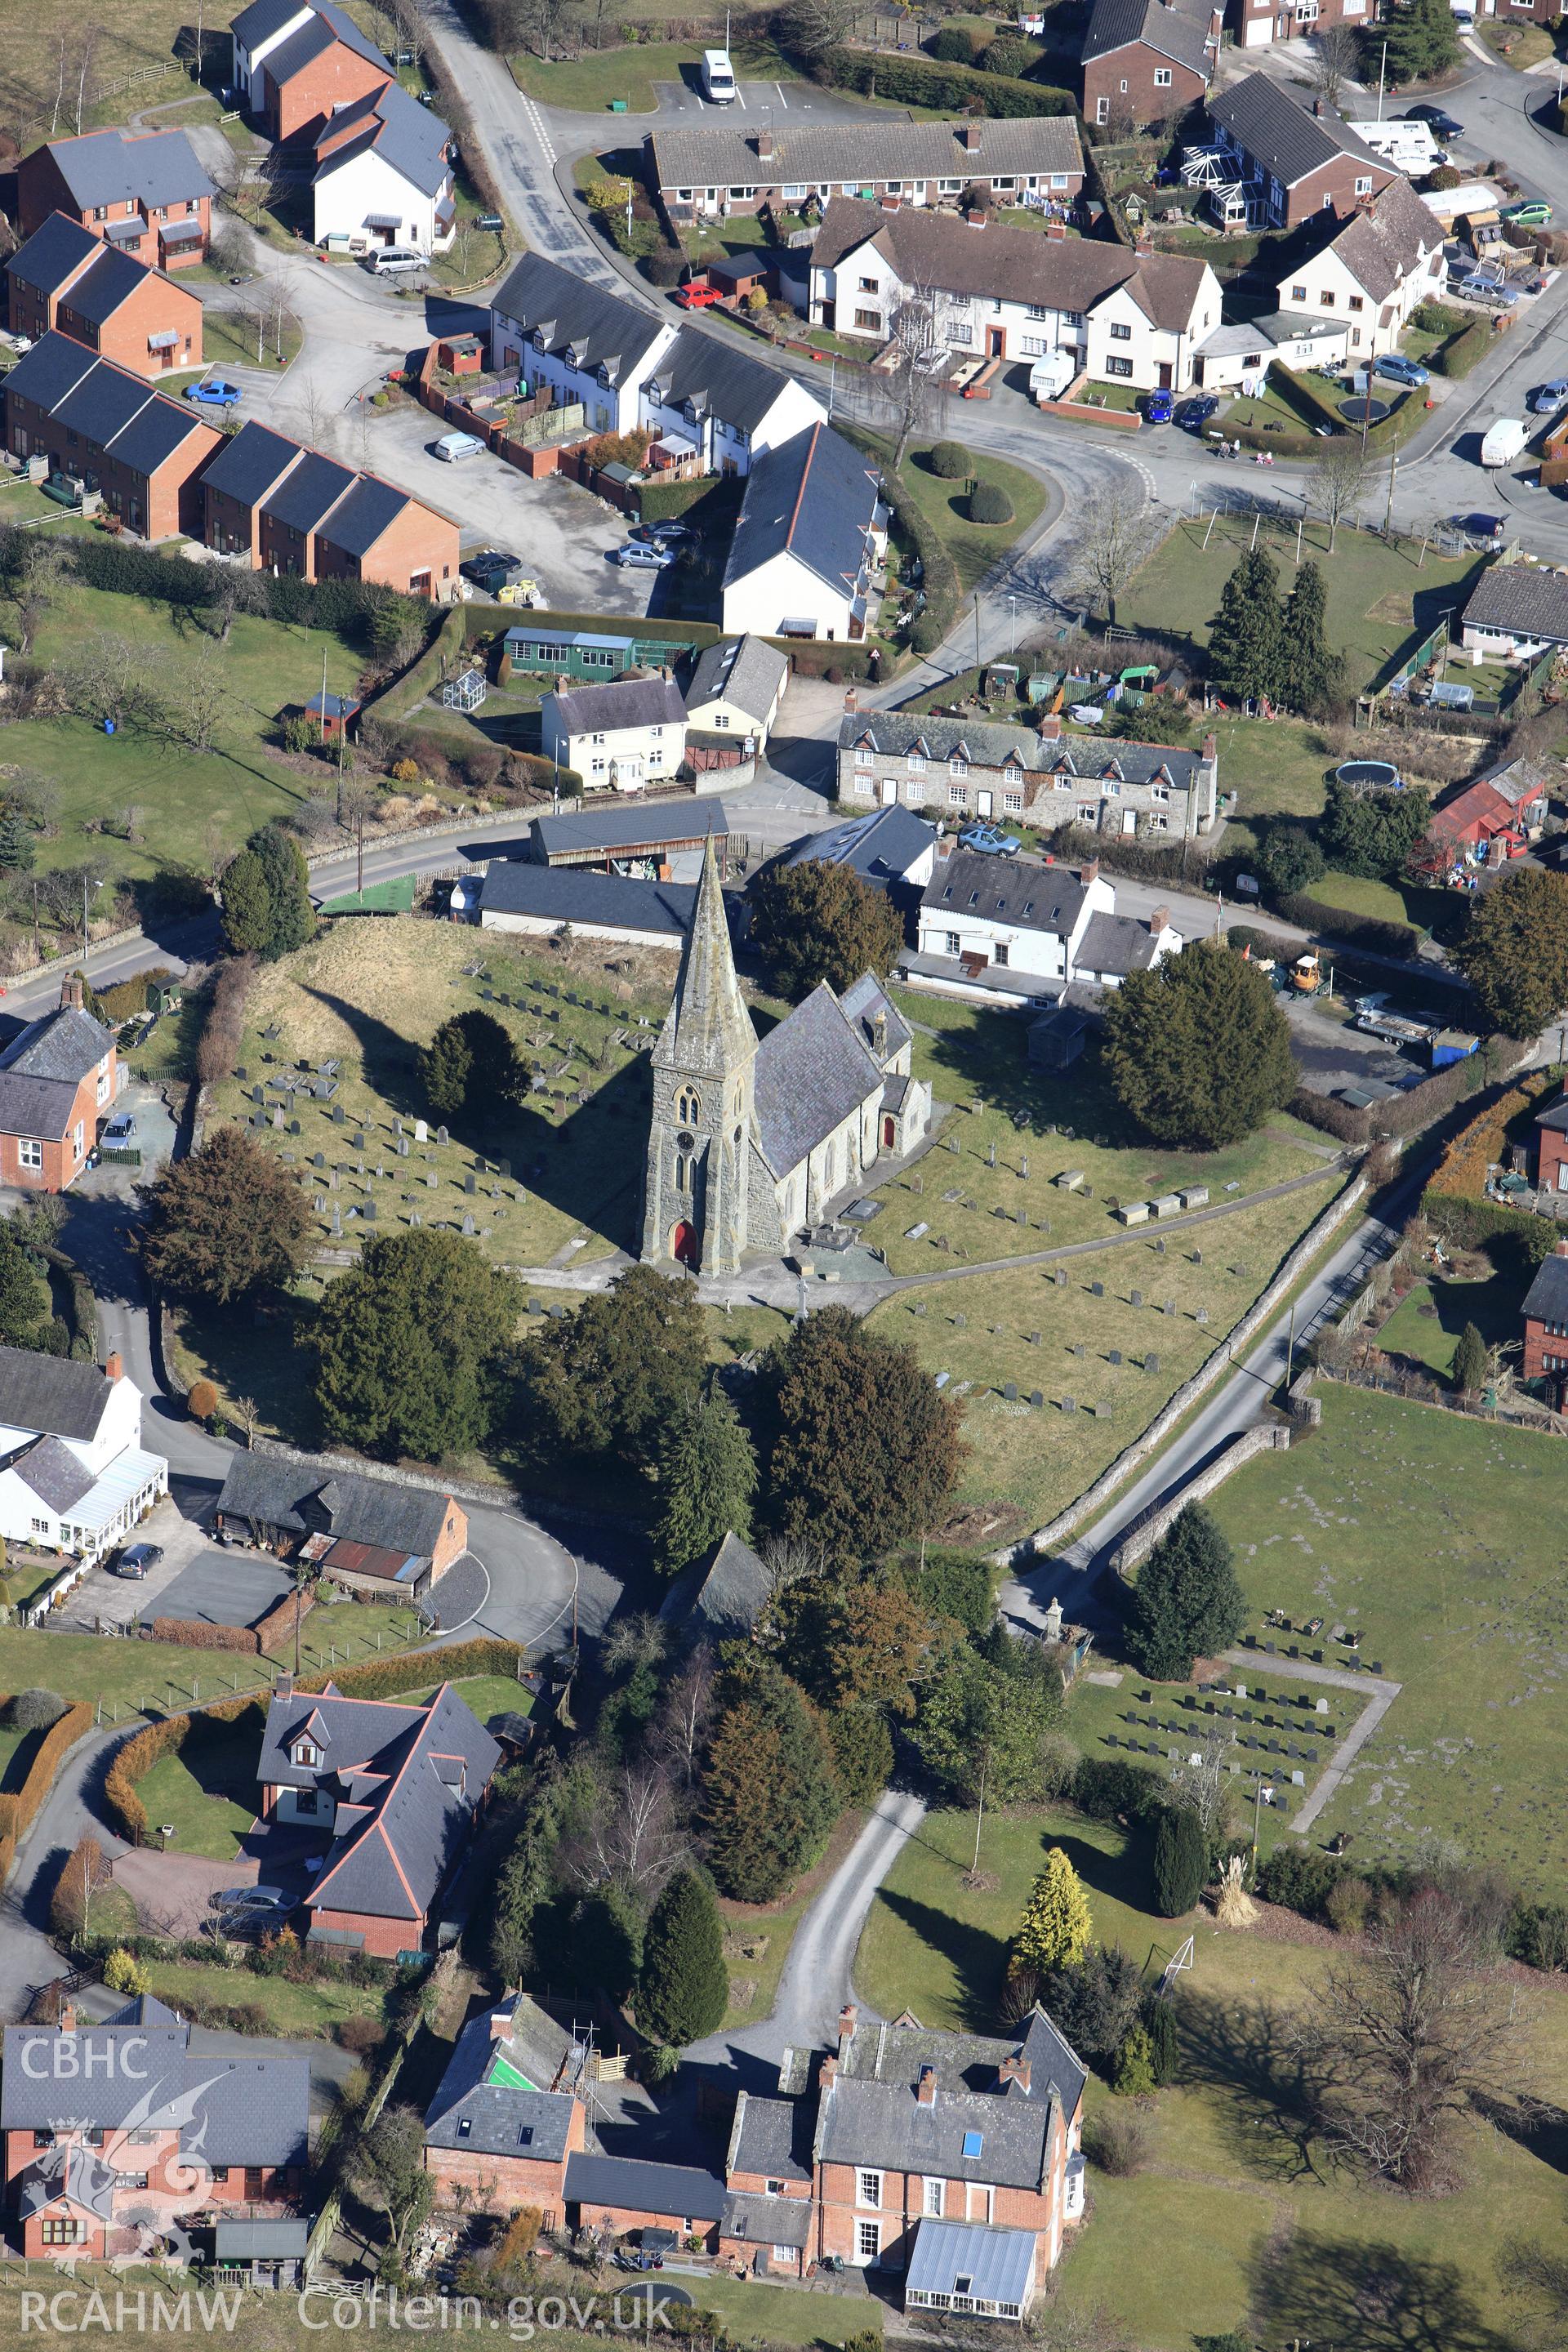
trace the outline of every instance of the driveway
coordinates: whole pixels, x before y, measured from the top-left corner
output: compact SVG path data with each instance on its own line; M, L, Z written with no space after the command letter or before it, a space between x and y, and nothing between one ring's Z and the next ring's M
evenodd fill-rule
M161 1595L158 1614L237 1628L253 1626L293 1590L293 1580L276 1561L264 1554L244 1550L227 1551L208 1547L199 1550L172 1585Z
M129 1893L136 1906L139 1924L147 1933L179 1940L195 1939L212 1911L212 1896L227 1886L257 1884L258 1873L255 1859L237 1855L225 1859L163 1852L151 1846L123 1850L110 1864L115 1885Z
M134 1617L146 1621L154 1615L179 1613L168 1609L163 1596L206 1541L206 1531L175 1492L162 1500L136 1531L136 1540L159 1546L164 1556L140 1580L122 1579L101 1566L92 1568L49 1621L53 1630L113 1633L129 1625Z

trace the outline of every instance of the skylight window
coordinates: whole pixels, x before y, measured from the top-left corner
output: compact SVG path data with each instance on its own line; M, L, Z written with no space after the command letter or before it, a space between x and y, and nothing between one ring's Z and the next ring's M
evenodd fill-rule
M976 2129L964 2132L963 2143L963 2157L967 2159L979 2158L983 2151L983 2134Z

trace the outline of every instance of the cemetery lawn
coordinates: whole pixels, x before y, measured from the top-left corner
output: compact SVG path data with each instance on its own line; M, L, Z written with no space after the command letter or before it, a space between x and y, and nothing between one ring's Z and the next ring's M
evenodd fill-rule
M895 992L895 1002L914 1030L913 1073L930 1081L937 1102L952 1105L931 1147L915 1166L870 1193L885 1206L865 1232L896 1274L927 1274L963 1261L986 1262L1121 1234L1110 1206L1203 1184L1215 1207L1330 1167L1338 1153L1321 1135L1281 1111L1252 1137L1217 1152L1168 1151L1138 1138L1104 1082L1093 1049L1063 1076L1032 1069L1026 1060L1026 1026L1018 1017L939 998ZM1054 1180L1072 1169L1082 1172L1084 1186L1070 1192ZM912 1241L908 1230L923 1222L929 1231ZM945 1255L935 1244L942 1234L951 1246Z
M1055 1809L985 1818L980 1868L998 1882L993 1891L971 1892L963 1882L973 1855L974 1815L931 1813L902 1853L873 1904L853 1969L859 1996L886 2015L909 2008L928 2026L1001 2031L996 2001L1008 1942L1047 1846L1061 1844L1086 1885L1098 1940L1120 1944L1153 1978L1191 1931L1194 1958L1174 1998L1184 2063L1180 2083L1143 2104L1152 2138L1148 2163L1134 2178L1114 2179L1090 2161L1090 2217L1068 2242L1058 2285L1067 2306L1102 2307L1124 2338L1151 2352L1189 2352L1194 2336L1242 2327L1269 2346L1298 2338L1387 2352L1420 2341L1454 2352L1512 2352L1506 2307L1499 2305L1493 2256L1510 2234L1554 2244L1561 2229L1561 2179L1549 2148L1481 2126L1460 2140L1466 2183L1456 2199L1415 2200L1357 2185L1310 2136L1291 2078L1290 2030L1330 1957L1321 1947L1219 1930L1205 1912L1167 1922L1149 1910L1149 1855L1142 1836ZM1560 2104L1568 2094L1568 1990L1560 1979L1540 1979L1538 2095ZM1119 2105L1092 2075L1085 2100L1090 2116ZM1077 1693L1068 1724L1077 1731Z
M90 652L100 639L118 638L135 648L141 677L173 715L168 724L126 723L110 740L88 718L24 719L5 730L5 760L35 768L57 784L60 796L58 830L37 844L39 867L68 866L100 856L113 877L135 881L166 870L207 877L214 859L269 819L287 814L310 797L306 780L268 748L280 709L320 690L324 652L331 690L347 692L356 686L363 657L338 636L256 616L236 616L226 646L216 644L193 619L182 630L166 604L68 583L51 603L32 649L32 657L52 667ZM206 753L179 740L179 705L205 658L215 662L224 690L223 707ZM0 598L0 634L15 640L14 610ZM135 841L121 838L122 819L138 811Z
M1568 1822L1561 1801L1561 1685L1568 1655L1568 1610L1558 1539L1568 1481L1558 1441L1321 1381L1322 1427L1282 1454L1247 1464L1208 1506L1230 1538L1257 1632L1268 1609L1279 1607L1298 1624L1315 1613L1362 1632L1362 1655L1379 1660L1404 1689L1315 1826L1314 1835L1350 1832L1358 1864L1405 1857L1427 1832L1456 1840L1473 1862L1492 1866L1528 1895L1556 1900L1568 1867Z
M1094 1480L1210 1355L1264 1288L1296 1240L1330 1204L1343 1180L1335 1169L1315 1182L1169 1237L1163 1257L1142 1228L1123 1244L1066 1259L1067 1283L1058 1286L1053 1265L973 1274L901 1291L875 1309L870 1327L911 1344L927 1369L967 1384L963 1432L971 1450L960 1475L952 1508L965 1526L951 1538L999 1544L1050 1519ZM1036 1389L1045 1397L1042 1410L1026 1402ZM1016 1402L1002 1393L1007 1381L1018 1386ZM1108 1403L1109 1418L1088 1410Z
M1303 556L1317 560L1327 584L1327 636L1347 657L1346 691L1361 692L1389 665L1396 665L1436 624L1442 611L1462 602L1483 565L1475 556L1444 560L1428 549L1422 562L1419 540L1387 544L1371 533L1341 527L1331 562L1327 527L1315 521L1304 534ZM1170 637L1199 650L1207 646L1210 617L1217 608L1226 582L1252 538L1252 519L1223 516L1209 533L1207 516L1178 522L1118 598L1118 622L1134 632ZM1288 593L1295 572L1296 530L1265 525L1258 538L1276 560L1281 596Z

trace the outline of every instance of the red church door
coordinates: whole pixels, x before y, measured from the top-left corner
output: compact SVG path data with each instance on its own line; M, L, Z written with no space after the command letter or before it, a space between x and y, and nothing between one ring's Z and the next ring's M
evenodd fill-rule
M884 1150L892 1150L897 1148L897 1125L895 1117L891 1115L885 1115L882 1123L882 1142Z
M679 1262L695 1270L698 1263L697 1236L690 1223L683 1220L675 1228L671 1238L670 1254Z

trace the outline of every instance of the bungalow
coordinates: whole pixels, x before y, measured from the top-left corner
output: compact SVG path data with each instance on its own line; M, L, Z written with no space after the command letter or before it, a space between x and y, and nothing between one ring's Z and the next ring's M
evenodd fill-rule
M16 2218L23 2258L93 2261L154 2255L169 2244L183 2252L198 2212L252 2221L282 2219L297 2206L309 2158L310 2070L304 2058L193 2053L189 2023L156 1998L143 1993L98 2024L80 2023L68 2002L58 2027L23 2025L5 2028L0 2100L6 2200Z
M1351 352L1364 358L1395 352L1415 308L1443 289L1445 265L1443 232L1436 217L1404 179L1394 179L1335 231L1312 259L1298 264L1277 288L1281 314L1306 313L1315 318L1345 314Z
M3 380L5 448L17 457L45 457L52 469L76 476L101 492L105 504L131 531L149 541L200 534L201 473L225 436L188 406L153 393L144 380L57 331L48 331Z
M0 1538L93 1561L122 1541L168 1488L166 1459L142 1450L142 1391L125 1375L121 1356L112 1350L101 1367L0 1347Z
M543 755L581 775L585 791L641 792L647 783L669 783L676 779L685 757L686 711L680 693L669 677L632 677L570 689L556 688L544 695L540 717Z
M759 637L746 636L716 640L700 655L684 696L689 730L752 740L758 753L764 751L791 674L788 657Z
M659 667L687 658L692 649L688 636L659 636L657 623L635 635L628 632L565 631L547 624L518 623L508 628L503 640L503 654L514 672L598 684L635 668Z
M6 265L9 326L13 334L36 342L55 327L89 351L150 381L169 371L201 366L203 355L203 307L198 298L166 276L100 240L74 220L58 213L51 215Z
M630 433L640 425L643 385L676 341L678 327L532 251L521 258L492 301L489 342L495 363L502 371L520 369L531 385L548 387L554 407L583 404L586 432Z
M1170 122L1203 100L1213 79L1220 42L1223 8L1206 0L1094 0L1082 50L1082 109L1085 120L1100 126L1138 126Z
M880 498L880 477L861 453L826 425L818 425L759 457L749 474L722 582L721 617L724 629L762 635L851 640L863 637L886 550L888 515Z
M1221 319L1220 286L1206 261L987 224L915 209L891 210L839 197L830 204L812 249L809 300L812 321L876 345L889 339L899 315L913 303L929 311L933 345L960 355L1028 361L1066 353L1075 373L1149 388L1188 389L1196 349Z
M1390 185L1399 175L1321 101L1309 110L1266 75L1254 70L1209 100L1208 111L1217 142L1236 161L1239 178L1250 184L1261 223L1272 228L1293 228L1323 210L1349 218L1364 201Z
M1568 573L1524 563L1493 563L1482 575L1464 610L1460 623L1463 646L1473 650L1477 658L1532 659L1552 646L1568 646Z
M1550 1378L1561 1391L1568 1377L1568 1239L1558 1239L1553 1253L1540 1266L1522 1302L1523 1340L1521 1372L1525 1381Z
M1217 811L1217 742L1209 735L1199 749L1065 735L1059 717L1049 715L1038 726L952 719L849 707L839 723L837 793L847 803L875 801L939 813L950 820L1024 818L1053 829L1068 821L1118 835L1194 837L1210 832Z
M234 89L238 101L275 142L290 142L323 124L339 109L354 103L395 82L395 68L333 0L253 0L231 23Z
M317 131L312 146L311 188L315 242L344 237L355 247L406 244L426 254L447 251L455 235L456 207L450 131L437 116L392 80L340 106Z
M282 1675L270 1701L258 1768L262 1817L270 1822L306 1823L331 1840L303 1901L311 1942L403 1962L423 1958L442 1894L462 1860L501 1751L451 1685L442 1684L426 1703L409 1705L345 1696L331 1683L321 1694L296 1693L291 1675Z
M175 130L139 134L110 129L44 143L16 167L19 229L28 238L57 211L132 258L164 269L193 266L205 258L214 187L184 131Z
M1293 370L1342 368L1350 356L1350 319L1331 320L1295 313L1278 312L1247 321L1220 323L1204 341L1194 355L1193 386L1209 392L1238 390L1255 397L1262 391L1268 369L1275 362Z
M980 192L1000 204L1068 206L1082 191L1085 167L1076 126L1068 115L915 122L896 114L871 119L815 123L791 117L784 125L657 130L644 139L644 179L671 222L797 209L812 197L824 206L836 195L897 198L904 205L957 205L965 192Z
M567 2164L585 2143L587 2086L592 2069L589 2047L562 2028L525 1993L517 1992L469 2021L461 2034L425 2117L425 2168L434 2179L438 2200L485 2212L510 2213L522 2204L536 2208L547 2232L560 2228L564 2221Z
M391 1588L417 1602L427 1601L435 1585L468 1549L468 1524L464 1508L453 1495L343 1472L289 1454L247 1451L232 1454L216 1507L216 1525L287 1558L298 1557L350 1591L384 1598Z

